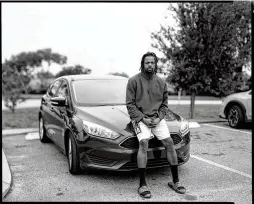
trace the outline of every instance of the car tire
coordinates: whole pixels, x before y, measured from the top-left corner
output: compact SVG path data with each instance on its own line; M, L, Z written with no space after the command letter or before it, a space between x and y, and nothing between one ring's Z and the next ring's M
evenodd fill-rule
M80 174L81 170L80 165L80 161L78 152L74 137L73 137L72 133L69 133L68 138L68 145L67 154L69 170L70 173L75 175Z
M39 119L39 137L41 142L46 143L50 142L50 140L46 134L46 130L44 124L44 122L41 116Z
M230 107L227 115L228 121L229 126L233 128L240 128L244 122L244 114L240 107L236 105L232 105L234 106Z

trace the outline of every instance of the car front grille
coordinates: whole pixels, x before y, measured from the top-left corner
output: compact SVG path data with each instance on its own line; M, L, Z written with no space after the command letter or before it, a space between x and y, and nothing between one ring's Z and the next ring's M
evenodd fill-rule
M175 133L170 133L170 135L174 143L174 145L175 145L179 144L182 140L181 136L179 134Z
M109 166L113 166L116 162L115 160L111 160L106 158L99 157L94 155L87 155L91 163L96 164L94 165Z
M163 158L159 159L150 159L147 161L147 165L146 168L147 168L164 167L169 166L169 162L168 162L167 158ZM121 167L120 170L134 170L138 168L137 163L136 161L132 161L128 162ZM184 161L182 159L178 158L178 164L180 164Z
M137 137L132 137L128 138L123 142L119 145L122 147L132 149L138 149L139 145L139 143ZM163 147L162 143L155 137L149 141L149 148L162 147ZM178 135L180 134L174 133L170 133L170 135L174 143L174 145L175 145L179 144L182 140L182 138Z
M190 141L190 132L187 133L187 134L182 137L185 139L186 143L189 143Z

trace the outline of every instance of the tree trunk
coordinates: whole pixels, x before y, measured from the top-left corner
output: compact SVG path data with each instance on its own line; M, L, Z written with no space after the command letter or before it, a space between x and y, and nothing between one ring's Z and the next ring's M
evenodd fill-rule
M181 98L181 94L182 90L181 87L178 92L178 105L180 105Z
M15 110L14 106L11 106L10 108L12 112L12 114L15 114Z
M189 114L189 118L192 119L193 119L194 115L194 111L195 101L195 93L193 90L191 93L191 99L190 97L191 101Z

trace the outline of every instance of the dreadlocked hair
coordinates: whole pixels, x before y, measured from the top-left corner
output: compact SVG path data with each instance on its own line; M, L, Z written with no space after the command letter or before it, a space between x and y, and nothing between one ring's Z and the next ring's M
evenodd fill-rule
M144 69L144 63L145 57L149 56L153 56L155 60L155 67L154 74L158 73L157 72L157 67L158 59L155 53L151 52L147 52L147 53L143 55L141 61L141 65L140 69L143 73Z

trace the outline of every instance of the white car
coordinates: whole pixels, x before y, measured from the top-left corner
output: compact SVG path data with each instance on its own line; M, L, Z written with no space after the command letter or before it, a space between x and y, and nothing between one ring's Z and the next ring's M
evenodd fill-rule
M222 118L227 119L230 126L234 128L238 128L242 126L244 123L248 122L252 122L252 102L251 104L252 98L252 89L248 91L242 92L229 95L222 100L222 103L220 109L219 116Z

